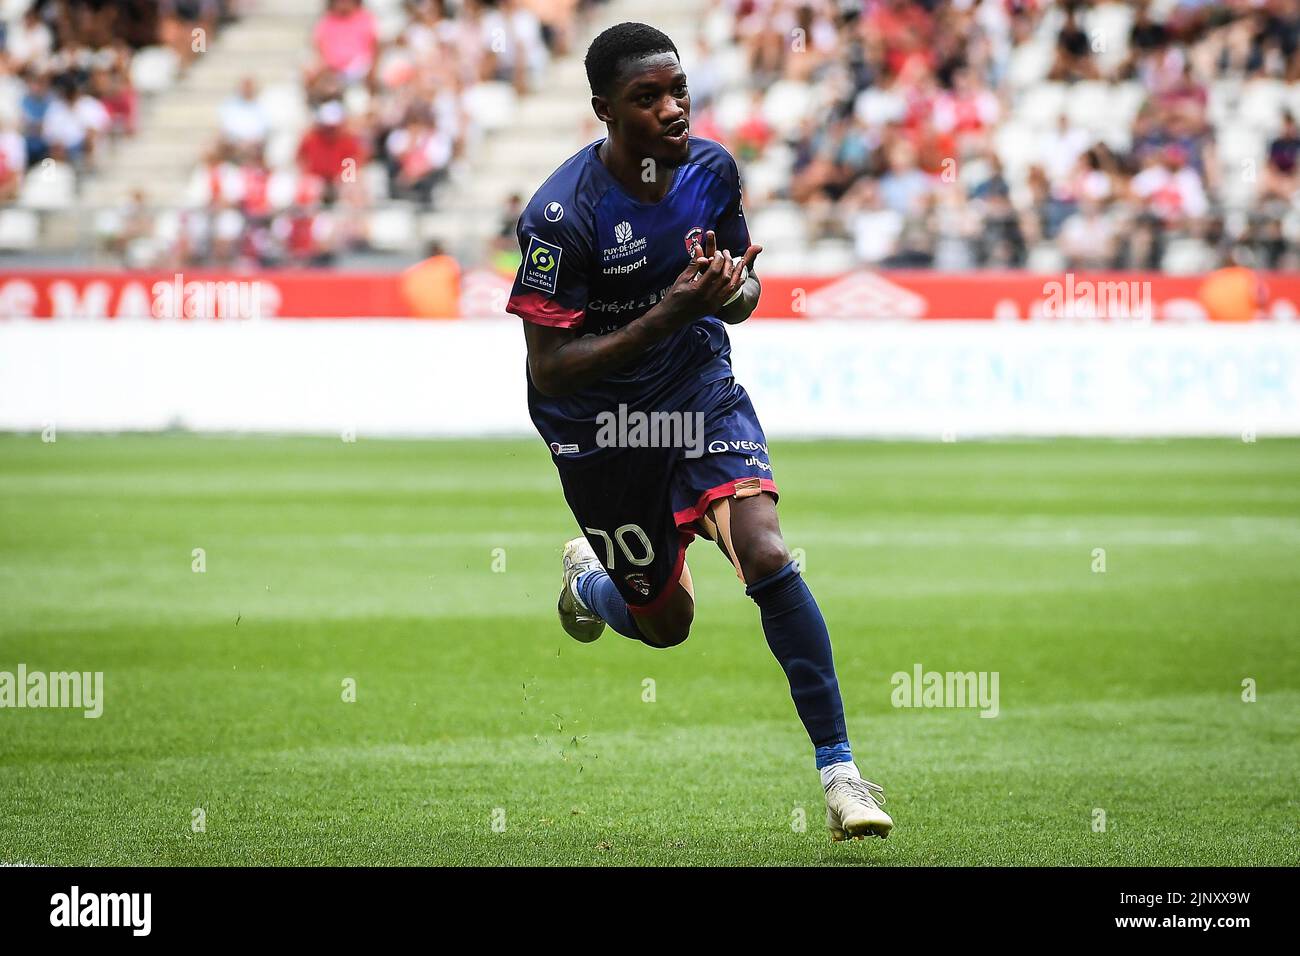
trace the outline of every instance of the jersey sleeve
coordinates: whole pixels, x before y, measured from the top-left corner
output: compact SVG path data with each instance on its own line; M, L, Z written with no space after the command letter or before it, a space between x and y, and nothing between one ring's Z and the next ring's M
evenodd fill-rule
M558 328L575 328L583 322L588 297L587 274L589 244L574 223L565 219L566 210L557 202L537 208L530 204L521 217L516 229L522 258L505 310L531 322ZM558 222L550 218L559 215Z
M724 179L730 192L724 211L719 217L715 231L718 248L729 250L735 258L742 256L750 244L750 237L741 202L741 186L738 168L734 160L729 155L727 165L730 175Z

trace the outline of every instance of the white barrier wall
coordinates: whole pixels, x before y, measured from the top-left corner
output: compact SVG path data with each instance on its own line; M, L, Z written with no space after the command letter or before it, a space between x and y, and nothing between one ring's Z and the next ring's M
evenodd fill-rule
M988 435L1300 435L1300 324L1119 325L932 321L904 323L758 321L733 329L734 364L770 435L969 437ZM523 335L514 319L444 322L363 320L216 322L0 321L0 429L137 430L182 427L198 430L249 430L371 435L464 435L533 434L525 409Z

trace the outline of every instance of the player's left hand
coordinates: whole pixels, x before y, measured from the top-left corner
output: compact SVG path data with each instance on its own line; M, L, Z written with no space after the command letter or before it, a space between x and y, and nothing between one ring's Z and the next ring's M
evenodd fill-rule
M718 250L715 231L710 230L705 233L703 245L698 241L693 245L692 256L703 263L696 278L707 275L717 280L718 291L711 298L710 305L716 310L734 299L749 275L754 261L763 248L758 245L749 245L742 259L734 259L730 250Z

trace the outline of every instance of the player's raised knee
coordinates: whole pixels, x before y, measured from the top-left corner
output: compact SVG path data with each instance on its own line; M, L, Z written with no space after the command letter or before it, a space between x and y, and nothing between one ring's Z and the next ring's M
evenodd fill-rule
M644 637L644 642L653 647L666 648L678 646L687 640L693 620L693 607L669 608L651 617L638 618L638 626Z

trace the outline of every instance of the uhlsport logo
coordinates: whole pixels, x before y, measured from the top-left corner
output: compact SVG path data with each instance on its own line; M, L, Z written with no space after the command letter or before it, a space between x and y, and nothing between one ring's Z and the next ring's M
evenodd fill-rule
M56 927L130 927L134 936L148 936L151 931L151 894L147 892L123 893L82 893L78 885L73 885L68 893L56 893L51 898L50 925Z
M552 294L556 291L558 270L562 249L535 236L530 236L530 242L522 268L521 284L530 286Z
M544 217L551 222L558 222L564 217L564 208L558 201L552 201L545 206L544 213Z

